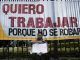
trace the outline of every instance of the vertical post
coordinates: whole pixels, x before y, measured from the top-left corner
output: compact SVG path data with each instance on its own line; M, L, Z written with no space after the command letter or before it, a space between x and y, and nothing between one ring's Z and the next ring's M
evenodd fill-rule
M78 55L80 58L80 44L79 46L80 42L78 39L78 47L79 51Z
M23 40L21 46L22 44L22 59L24 60L24 54L23 50L24 42Z
M54 58L56 60L58 60L59 56L58 58L58 41L56 40L54 40L54 55L55 53Z
M5 57L4 46L3 47L3 57Z
M28 56L28 41L26 41L26 53Z
M59 42L60 46L59 44L60 48L60 55L61 57L62 48L61 39Z
M8 53L8 60L9 60L9 45L7 45ZM8 43L9 43L9 42L8 41Z
M51 40L50 42L50 51L51 53L51 48L52 46L51 43L52 45Z
M73 40L73 45L74 51L75 53L75 40Z
M64 43L65 51L65 57L66 55L67 49L66 51L67 46L66 48L67 44L66 46L67 40L65 40L65 45Z
M18 55L19 47L18 49L19 45L19 41L17 39L17 58L18 60Z
M14 45L15 47L14 42L13 40L12 51L13 56L12 54L13 58L14 58Z
M70 44L71 45L70 41L71 43L71 40L69 40L69 44L70 51L71 53L71 47Z

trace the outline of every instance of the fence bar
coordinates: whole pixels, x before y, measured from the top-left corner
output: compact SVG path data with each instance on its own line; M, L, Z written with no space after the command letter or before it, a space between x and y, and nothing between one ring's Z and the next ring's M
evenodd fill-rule
M58 60L59 56L58 58L58 41L56 40L54 40L54 52L55 56L54 54L54 59L57 59Z
M10 44L8 42L10 42L10 41L3 41L9 44L5 46L5 43L3 43L4 44L4 46L2 47L2 52L3 54L2 54L2 57L5 57L6 60L6 57L7 57L7 60L10 60L11 56L12 56L12 58L15 58L16 57L17 59L16 60L18 60L19 57L21 57L24 60L24 56L26 56L26 59L31 58L29 59L30 60L30 59L39 59L42 60L43 58L45 60L47 56L47 58L53 57L52 58L56 59L63 56L63 57L80 57L80 40L79 39L78 40L77 39L75 40L72 39L72 40L64 40L65 41L61 40L59 42L55 40L55 41L47 41L48 42L48 48L49 48L49 51L51 53L43 54L44 55L38 56L37 54L29 54L29 52L31 50L30 48L31 48L32 44L30 45L28 44L29 42L28 41L22 41L22 45L20 45L20 41L16 41L18 43L16 44L17 46L15 47L15 45L13 41L13 45L9 47ZM14 55L14 51L16 48L17 47L17 52L16 53L17 54L17 57ZM19 56L20 53L18 52L21 51L21 53L22 55ZM25 47L24 47L24 42L25 42L26 45L25 45ZM19 47L21 50L19 50ZM70 49L69 51L67 50ZM64 50L64 48L66 49ZM12 53L12 55L10 53ZM64 51L64 54L63 54ZM53 49L53 48L55 48ZM69 48L67 49L67 48ZM13 49L11 50L11 49ZM25 50L25 49L27 49ZM60 49L58 50L58 49ZM59 53L59 52L61 52ZM14 48L15 47L15 48ZM12 51L12 52L11 52ZM68 52L67 52L68 51Z
M12 56L14 59L14 45L15 45L13 40L12 51Z
M79 51L78 55L80 58L80 38L78 41L78 47Z
M22 51L22 59L24 60L24 56L23 51L24 41L20 41L22 42L22 47L21 45Z
M19 48L19 41L17 39L17 58L18 60L18 56Z
M3 47L3 57L5 57L4 46Z
M65 51L65 57L66 55L66 51L67 53L66 49L66 45L67 41L65 39L64 43Z
M8 52L7 50L8 54L7 52L8 56L8 60L9 60L9 45L7 45L7 48Z

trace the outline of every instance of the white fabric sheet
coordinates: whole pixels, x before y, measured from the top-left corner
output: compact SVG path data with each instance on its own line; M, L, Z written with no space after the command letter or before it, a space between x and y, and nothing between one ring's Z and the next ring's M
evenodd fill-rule
M36 43L32 45L32 53L37 53L38 54L42 53L43 54L48 52L47 47L48 49L47 44L48 43Z

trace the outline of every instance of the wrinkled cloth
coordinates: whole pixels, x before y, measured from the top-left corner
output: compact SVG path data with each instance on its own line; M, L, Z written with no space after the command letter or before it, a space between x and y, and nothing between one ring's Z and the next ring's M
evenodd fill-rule
M47 53L48 51L47 43L45 43L41 42L43 43L34 43L32 46L32 52L31 50L32 53L43 54Z

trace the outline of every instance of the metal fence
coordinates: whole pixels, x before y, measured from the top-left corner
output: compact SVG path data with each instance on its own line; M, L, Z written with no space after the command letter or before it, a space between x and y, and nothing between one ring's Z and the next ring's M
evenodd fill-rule
M52 59L57 59L61 57L80 57L80 40L78 39L74 40L74 39L70 40L57 40L59 41L55 40L51 41L46 41L48 44L48 53L47 54L43 54L40 56L36 54L30 54L29 51L31 50L32 44L30 41L13 41L15 40L11 41L0 41L0 60L2 59L5 60L5 59L10 60L16 60L14 59L18 60L16 59L23 60L52 60L50 59L54 60Z

